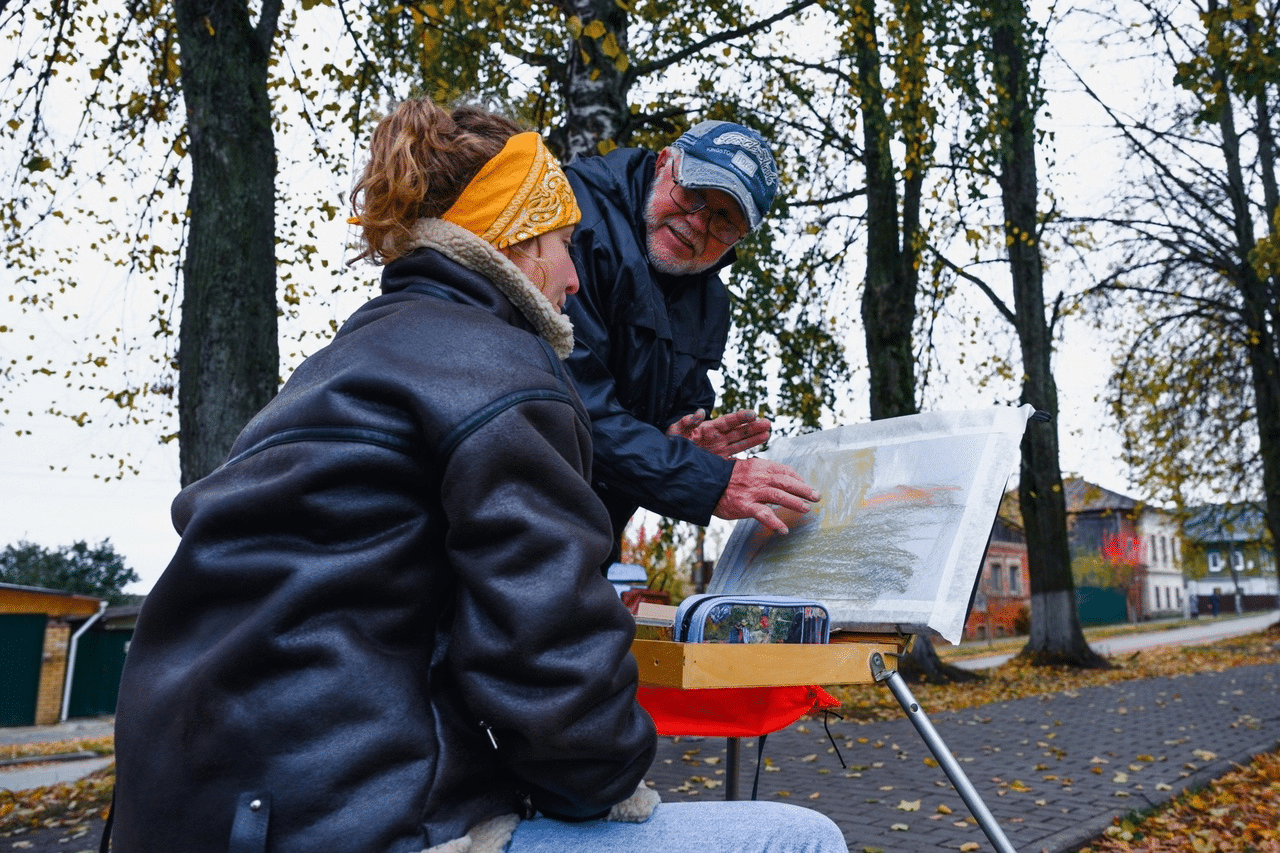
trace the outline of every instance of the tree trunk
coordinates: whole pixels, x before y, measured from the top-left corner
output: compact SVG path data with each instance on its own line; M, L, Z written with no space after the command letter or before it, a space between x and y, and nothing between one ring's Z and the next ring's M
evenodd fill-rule
M880 83L881 58L877 42L879 23L874 0L857 0L855 19L866 28L854 38L861 85L860 107L863 129L863 162L866 179L867 217L867 256L861 310L870 378L870 413L872 420L916 413L915 380L912 337L915 315L916 280L912 274L904 277L899 240L898 193L890 144L892 132Z
M861 310L870 378L870 413L873 420L917 413L913 333L918 287L919 229L925 129L919 120L921 102L904 106L902 134L908 158L900 221L897 179L890 146L893 129L887 115L884 93L879 84L882 60L878 46L879 21L874 0L858 0L854 18L864 29L855 35L863 135L863 162L866 178L868 248ZM941 662L928 635L915 636L908 655L899 661L899 671L906 680L944 682L978 679L976 674ZM911 90L923 96L924 53L917 51L913 68L920 80ZM906 27L919 29L919 18L908 18Z
M605 152L614 145L624 143L629 132L630 110L628 104L629 77L627 73L628 14L623 4L608 0L563 0L562 6L568 16L577 16L587 30L577 40L577 49L569 52L564 87L565 125L550 134L552 145L566 162L582 157ZM604 26L604 34L597 37L589 33L593 23Z
M267 84L268 64L280 7L279 0L264 1L256 27L251 23L248 5L234 0L176 0L182 86L186 108L192 173L178 360L181 481L186 486L220 465L241 428L276 392L279 374L277 327L274 209L276 160Z
M1045 313L1042 260L1038 242L1037 199L1038 194L1035 155L1035 102L1028 67L1028 20L1021 0L994 0L991 18L991 44L1000 122L999 182L1001 189L1015 306L1015 318L1024 368L1022 401L1051 414L1048 422L1030 422L1021 445L1019 500L1027 538L1031 585L1031 633L1022 654L1035 663L1106 667L1106 662L1089 648L1081 630L1071 569L1057 430L1058 394L1051 367L1052 335Z
M1276 282L1263 277L1251 262L1256 249L1255 225L1246 188L1240 145L1241 134L1237 132L1232 98L1228 96L1217 114L1235 234L1238 269L1235 279L1243 304L1242 318L1248 331L1247 353L1254 389L1267 524L1274 543L1280 543L1280 341L1276 336ZM1264 190L1264 210L1270 214L1267 230L1272 240L1278 239L1276 216L1280 202L1274 153L1274 135L1272 131L1265 84L1261 84L1260 94L1255 98L1260 175ZM1229 92L1232 82L1227 68L1219 60L1211 73L1220 91ZM1211 39L1226 39L1221 18L1211 14ZM1228 556L1239 602L1240 590L1233 563ZM1209 2L1210 13L1218 10L1218 3Z

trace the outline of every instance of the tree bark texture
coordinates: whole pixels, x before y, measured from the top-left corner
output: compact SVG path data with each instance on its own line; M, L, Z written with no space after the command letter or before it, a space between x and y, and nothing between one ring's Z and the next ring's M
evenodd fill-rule
M991 48L1001 126L998 178L1001 190L1013 288L1016 323L1024 369L1022 401L1051 414L1048 423L1030 422L1021 445L1019 496L1030 562L1031 600L1031 635L1022 653L1035 663L1101 667L1106 662L1089 648L1080 626L1070 560L1065 501L1061 478L1057 429L1058 395L1051 365L1052 332L1045 315L1042 260L1038 244L1037 171L1035 156L1035 111L1027 52L1030 23L1021 0L994 0L991 18Z
M179 404L181 480L185 486L219 466L243 425L275 394L279 379L274 222L276 159L267 86L268 64L280 6L278 0L265 2L256 25L252 23L248 5L240 0L175 0L181 56L181 83L187 112L191 178L186 254L183 263L183 296L179 348Z
M564 85L565 121L561 129L551 135L565 162L603 152L600 143L623 143L628 135L630 114L627 95L632 81L625 71L618 68L617 56L608 56L604 49L608 37L596 38L584 33L577 41L577 49L569 52ZM607 34L612 36L621 55L628 51L628 12L613 0L562 0L566 16L577 16L585 27L596 21L603 25Z
M870 379L870 413L872 420L916 413L914 360L912 337L919 277L910 257L904 259L903 245L909 246L915 235L904 234L900 245L899 196L890 144L892 131L880 82L881 58L877 40L879 27L874 0L856 0L855 19L862 31L855 38L859 76L862 87L859 100L863 129L863 162L866 178L867 218L867 260L861 308ZM914 211L911 221L918 222L918 211Z

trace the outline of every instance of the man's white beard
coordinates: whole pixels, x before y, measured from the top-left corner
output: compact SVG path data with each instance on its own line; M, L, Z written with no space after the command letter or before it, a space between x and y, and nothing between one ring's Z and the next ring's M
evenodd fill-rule
M654 238L659 229L654 212L655 203L652 190L646 204L644 215L648 260L653 267L663 274L679 276L700 273L715 265L721 259L718 257L708 262L698 263L695 258L685 259L676 257Z

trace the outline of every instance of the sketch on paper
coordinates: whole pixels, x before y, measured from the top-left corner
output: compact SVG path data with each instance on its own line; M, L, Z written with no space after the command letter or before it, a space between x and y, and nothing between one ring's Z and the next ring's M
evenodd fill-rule
M766 456L791 466L824 496L806 515L780 511L791 532L777 536L751 519L737 522L717 565L707 592L805 597L820 600L830 611L833 629L917 632L924 630L958 643L987 540L1005 485L1018 460L1018 446L1033 406L954 412L936 412L848 426L776 441Z

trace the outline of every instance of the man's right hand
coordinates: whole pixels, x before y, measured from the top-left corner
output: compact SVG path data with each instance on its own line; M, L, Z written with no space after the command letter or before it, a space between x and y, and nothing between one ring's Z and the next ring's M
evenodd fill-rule
M716 517L729 520L754 518L762 525L780 534L789 533L788 527L774 511L775 506L801 513L809 512L810 504L821 500L820 494L810 486L792 468L777 462L756 458L736 459L730 480L714 511Z

